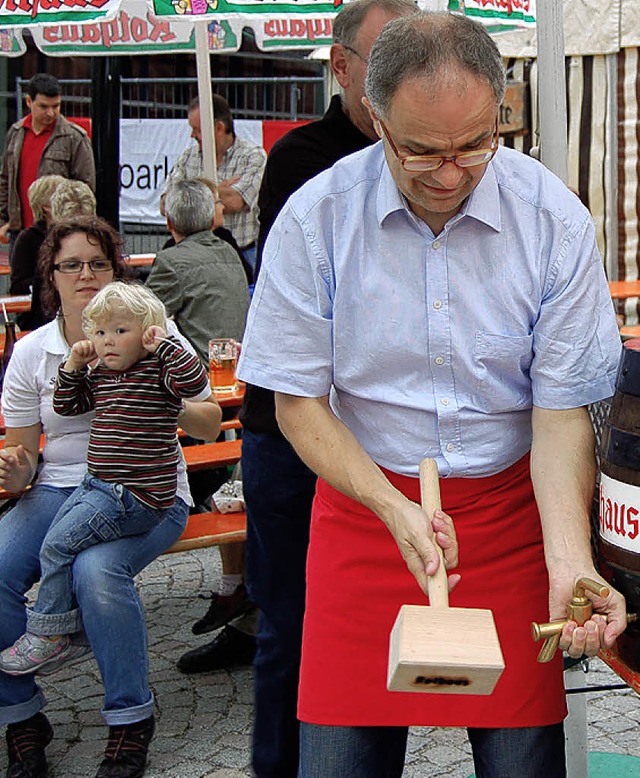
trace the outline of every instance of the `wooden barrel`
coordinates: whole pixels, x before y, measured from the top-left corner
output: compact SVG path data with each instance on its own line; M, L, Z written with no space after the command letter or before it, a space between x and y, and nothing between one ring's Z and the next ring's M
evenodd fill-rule
M602 436L600 451L601 476L599 490L599 571L626 597L628 612L640 612L640 338L625 341L617 377L616 390ZM622 658L633 668L640 671L640 625L631 624L618 642Z

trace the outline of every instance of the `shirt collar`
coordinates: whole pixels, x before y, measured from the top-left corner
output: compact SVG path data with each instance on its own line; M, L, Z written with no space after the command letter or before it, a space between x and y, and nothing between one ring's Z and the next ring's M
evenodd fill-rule
M32 122L33 118L30 112L22 121L22 126L27 129L35 133ZM53 130L56 123L54 122L53 124L46 127L37 135L50 134Z
M463 205L460 216L469 216L485 224L498 232L502 230L499 189L493 160L488 165L481 180Z
M481 222L499 232L501 228L499 190L493 162L490 162L480 182L463 204L461 211L452 218L458 220L464 216L468 216ZM376 153L380 153L380 182L376 205L376 216L380 227L390 214L400 210L406 211L411 218L416 218L409 207L406 198L399 190L386 161L382 140L376 144Z
M406 199L399 190L388 166L384 152L384 146L382 141L378 141L374 147L375 153L379 156L380 172L378 193L376 205L376 214L379 226L382 227L384 221L390 214L400 210L409 211Z
M235 136L231 144L225 152L222 158L222 162L226 162L232 158L236 149L239 147L238 140L238 136Z
M63 318L60 314L48 326L48 330L41 344L44 351L51 354L55 354L66 355L70 352L70 348L64 337L63 330Z

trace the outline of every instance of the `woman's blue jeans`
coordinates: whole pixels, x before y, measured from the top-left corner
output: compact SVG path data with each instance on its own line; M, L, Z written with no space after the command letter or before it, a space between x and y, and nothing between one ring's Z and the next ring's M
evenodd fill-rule
M176 541L186 524L188 509L183 500L177 499L162 523L147 533L98 544L81 552L73 564L73 587L85 631L98 663L105 691L103 717L108 726L127 724L148 718L153 713L153 700L148 681L147 635L143 610L132 578ZM59 509L74 490L36 485L20 499L16 506L0 519L0 650L12 645L26 629L26 593L40 577L39 551L45 535ZM13 677L0 672L0 726L25 720L43 708L46 701L33 675Z
M355 727L323 726L301 723L300 778L401 778L404 766L408 727ZM563 723L544 727L483 729L471 727L467 730L473 753L476 778L566 778Z

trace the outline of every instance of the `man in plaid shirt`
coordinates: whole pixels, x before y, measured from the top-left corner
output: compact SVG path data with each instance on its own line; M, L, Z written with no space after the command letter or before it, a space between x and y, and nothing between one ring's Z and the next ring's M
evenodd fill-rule
M229 105L221 96L213 94L214 127L219 196L225 209L225 227L230 230L247 262L255 269L258 228L257 198L267 155L263 149L235 135L232 115ZM180 156L173 167L167 180L167 185L178 179L202 177L203 173L202 141L199 102L195 97L188 105L188 120L192 130L191 136L198 144L189 146Z

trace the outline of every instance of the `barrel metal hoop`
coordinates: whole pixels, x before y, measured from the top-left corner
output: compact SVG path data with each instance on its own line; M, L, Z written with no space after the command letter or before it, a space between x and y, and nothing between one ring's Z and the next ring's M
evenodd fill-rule
M610 426L609 430L607 450L604 458L611 464L636 470L640 470L640 436Z
M640 352L628 349L623 349L622 356L619 366L616 383L616 387L619 392L636 396L640 396Z

